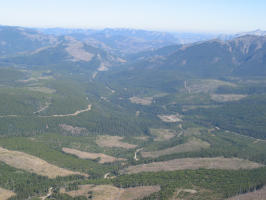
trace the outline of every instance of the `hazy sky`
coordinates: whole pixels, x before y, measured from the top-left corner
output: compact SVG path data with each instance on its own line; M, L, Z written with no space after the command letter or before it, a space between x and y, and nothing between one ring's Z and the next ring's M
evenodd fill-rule
M266 30L266 0L0 0L0 24L6 25L10 25L46 27L71 27L94 28L115 27L134 28L160 30L177 31L221 31L230 32L247 31L257 29L262 29Z

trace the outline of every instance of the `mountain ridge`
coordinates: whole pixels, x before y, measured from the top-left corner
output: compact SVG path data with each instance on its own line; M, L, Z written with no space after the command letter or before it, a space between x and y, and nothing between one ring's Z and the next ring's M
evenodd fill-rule
M247 76L252 74L255 75L259 75L266 74L265 62L266 48L266 36L245 35L227 41L216 39L186 45L165 47L157 50L149 54L145 53L142 56L140 53L136 59L140 62L147 62L146 65L150 67L151 66L162 69L174 69L185 72L188 71L195 74L200 71L202 75L205 73L209 74L212 70L212 75L218 76L229 75L237 75L238 73ZM167 56L166 52L170 52Z

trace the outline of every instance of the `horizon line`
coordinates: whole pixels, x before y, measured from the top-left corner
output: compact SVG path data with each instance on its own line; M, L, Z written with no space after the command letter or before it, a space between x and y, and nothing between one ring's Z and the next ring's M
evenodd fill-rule
M67 26L61 25L63 26L57 25L45 25L41 26L21 25L16 25L0 24L0 26L15 27L27 28L36 29L57 29L55 28L62 29L72 29L91 30L95 30L114 29L135 30L150 31L165 33L190 33L213 34L215 35L220 34L239 34L247 32L258 31L266 31L266 30L265 30L258 28L250 30L243 30L233 31L219 30L221 31L215 30L192 30L194 29L186 30L173 30L159 29L147 28L127 27L107 27L109 26L103 27L96 27L90 26L92 27L86 26Z

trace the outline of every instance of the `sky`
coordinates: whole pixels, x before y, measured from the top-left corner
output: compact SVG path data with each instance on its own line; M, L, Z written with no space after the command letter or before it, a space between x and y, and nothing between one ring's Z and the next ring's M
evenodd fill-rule
M168 31L213 32L236 32L249 31L257 29L266 30L266 0L0 0L0 24L5 25L35 27L56 27L79 28L93 28L99 29L108 27L111 28L129 28Z

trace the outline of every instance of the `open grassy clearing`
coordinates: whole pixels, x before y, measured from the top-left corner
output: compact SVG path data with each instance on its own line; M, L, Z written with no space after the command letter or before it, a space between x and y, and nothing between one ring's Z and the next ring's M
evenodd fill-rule
M133 97L129 98L130 102L136 104L144 105L148 105L152 104L153 98L154 97L142 97L144 98L136 97Z
M184 129L183 131L183 135L187 137L194 136L202 135L201 134L201 132L202 128L200 127L192 127L190 128Z
M80 185L78 190L68 191L67 191L63 188L61 188L59 192L67 194L73 197L81 196L85 196L88 198L90 195L92 200L133 200L140 199L153 193L156 192L160 191L160 186L145 186L128 188L122 189L124 188L118 188L114 186L108 185L97 185L99 186L91 185Z
M28 79L18 80L16 81L22 83L26 83L37 82L41 80L51 80L55 78L52 76L42 76L38 77L29 77Z
M205 199L212 200L220 200L221 198L220 194L218 194L211 190L202 188L200 187L194 187L193 185L193 189L189 189L177 188L175 192L174 193L173 197L168 200L207 200Z
M1 188L0 189L0 199L3 200L7 200L11 197L17 195L15 193L9 190L8 190Z
M103 63L102 63L99 65L101 66L96 69L100 72L106 71L110 70L108 68L108 63L107 65Z
M234 101L238 101L246 97L247 97L247 95L235 94L211 94L211 99L218 102L225 102Z
M138 137L133 137L138 140L147 141L149 137L145 136L136 136Z
M87 129L85 128L78 127L74 127L70 125L64 124L59 124L59 126L62 130L70 133L74 135L78 135L84 132L87 132Z
M174 194L177 190L184 189L192 189L198 192L193 194L185 192L191 196L188 198L184 198L183 192L180 192L178 197L185 200L220 200L228 198L236 195L244 191L251 191L262 186L262 184L265 184L265 178L266 174L265 171L266 167L251 169L232 170L210 169L186 170L165 171L155 172L148 172L133 174L129 174L120 176L114 179L114 184L119 187L126 187L130 186L132 187L140 185L160 185L161 189L159 193L154 194L147 199L169 199L173 198Z
M55 177L60 176L79 175L85 175L78 172L71 171L66 169L60 168L45 161L39 158L22 152L16 151L11 151L0 147L0 161L2 161L11 166L16 168L25 170L26 171L38 174L38 175L47 176L50 178L57 178Z
M164 141L168 140L172 138L176 135L176 132L174 130L166 129L150 129L151 134L157 137L153 140L156 141Z
M194 110L200 108L208 109L209 108L216 108L220 106L218 105L185 105L183 106L182 107L182 111L185 112L189 111L190 110Z
M239 195L236 196L228 199L226 200L265 200L266 198L266 187L263 187L262 189L247 193Z
M34 139L39 142L46 143L44 144L51 145L61 151L62 148L65 147L72 149L81 150L79 151L98 153L96 152L101 152L102 148L98 146L95 142L96 138L96 136L82 136L76 137L76 134L70 135L52 134L48 134L45 136L41 136L33 138Z
M0 146L6 149L22 152L39 158L49 163L59 167L68 169L75 172L79 172L83 173L88 174L92 176L102 177L105 173L109 172L113 169L110 165L106 166L98 163L92 160L84 159L79 159L78 157L62 152L62 148L65 147L76 149L78 149L81 151L95 152L100 152L104 153L100 147L94 143L96 137L84 137L68 136L64 136L57 134L46 134L39 137L34 137L28 138L22 137L2 138L0 141ZM110 154L116 157L121 157L114 154Z
M192 189L185 189L177 188L177 189L172 198L170 199L173 200L179 200L181 195L182 195L182 193L196 194L198 192L196 190Z
M120 193L120 189L116 187L109 185L101 185L97 186L93 185L80 185L78 190L69 191L65 191L64 187L60 189L60 193L64 193L67 194L72 197L83 196L90 197L88 196L93 197L94 200L115 200L119 198Z
M52 94L56 92L56 90L50 88L44 87L27 87L28 90L32 91L39 92L47 94Z
M87 62L91 60L94 56L95 55L90 53L86 51L85 51L83 43L80 42L75 40L74 38L68 37L66 38L69 40L68 47L65 49L70 56L72 56L74 62L75 61L87 61Z
M50 70L42 71L38 71L24 70L26 71L22 70L20 71L22 71L26 74L28 75L22 79L17 80L17 82L24 83L29 83L38 82L44 80L51 80L55 78L50 74L48 74L52 72Z
M118 158L104 154L100 153L92 153L81 151L75 149L67 148L64 147L62 150L66 153L73 154L71 155L76 155L78 157L82 159L95 159L100 158L99 163L113 163L111 162L126 160L122 158Z
M262 167L263 165L253 162L250 161L237 158L229 158L218 157L214 158L189 158L177 159L161 162L154 162L146 164L142 164L134 166L130 166L127 168L123 170L121 170L121 173L134 174L132 173L148 172L169 171L181 170L190 169L197 169L201 168L212 169L230 169L234 170L243 169L250 169Z
M170 106L176 105L183 106L194 106L212 105L213 103L213 101L211 100L209 95L204 93L195 93L191 94L183 93L175 93L177 94L168 95L170 96L158 100L158 101L160 100L163 105L168 105L166 108ZM176 108L175 110L170 109L171 113L177 112ZM178 109L180 113L181 110Z
M136 145L135 145L127 143L120 141L124 138L123 137L115 136L110 136L106 135L104 136L99 136L96 141L97 144L102 147L115 147L129 149L135 148L138 146Z
M177 153L191 152L195 151L199 151L202 149L206 149L210 147L210 143L206 142L199 139L193 138L186 143L182 144L169 148L161 150L148 152L141 152L142 157L146 158L149 157L155 158L158 157L165 155L167 155Z
M235 84L228 82L219 80L211 79L207 79L203 80L192 80L186 81L186 87L185 87L189 92L190 93L205 93L214 92L218 87L223 86L228 86L232 87L236 86Z
M153 193L160 191L160 186L141 186L143 187L138 187L128 188L124 189L122 194L119 199L120 200L132 200L141 199L147 196L148 196Z
M178 122L182 122L182 116L178 113L174 115L156 115L164 122L171 123Z

